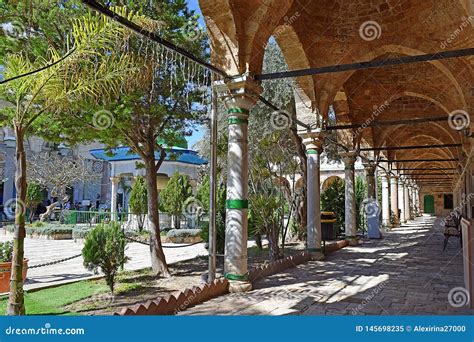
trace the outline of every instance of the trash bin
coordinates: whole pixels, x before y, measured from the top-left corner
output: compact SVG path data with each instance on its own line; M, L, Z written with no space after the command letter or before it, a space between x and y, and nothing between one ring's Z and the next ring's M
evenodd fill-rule
M336 240L336 231L334 226L336 221L336 217L334 212L321 212L321 221L322 239L323 241Z

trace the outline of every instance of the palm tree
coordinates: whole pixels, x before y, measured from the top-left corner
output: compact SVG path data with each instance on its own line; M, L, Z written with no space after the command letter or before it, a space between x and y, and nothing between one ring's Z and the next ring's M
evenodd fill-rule
M51 47L46 58L40 56L31 61L24 53L8 56L4 71L4 78L8 79L37 69L44 68L41 72L6 83L0 88L0 96L12 105L3 109L0 118L14 128L16 143L16 161L15 184L17 192L16 200L14 246L9 301L7 309L7 315L20 315L25 314L22 273L23 267L25 227L25 208L27 189L27 168L24 144L25 135L38 133L42 129L60 130L54 123L54 116L65 115L82 103L98 101L105 97L113 97L120 93L120 86L125 75L129 75L134 68L132 57L122 54L118 57L114 55L112 47L118 37L122 37L127 31L105 18L90 14L75 21L67 51L63 54L68 58L62 58L60 52Z

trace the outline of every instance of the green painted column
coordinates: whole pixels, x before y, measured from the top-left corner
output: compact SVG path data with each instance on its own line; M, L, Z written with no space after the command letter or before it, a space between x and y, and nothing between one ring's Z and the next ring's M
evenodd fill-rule
M244 77L231 82L218 85L218 91L225 102L227 110L228 126L228 160L227 183L226 218L225 250L224 269L225 277L230 281L229 292L241 292L251 290L252 286L248 279L247 254L248 220L248 122L250 109L254 106L261 91L261 87L250 79Z

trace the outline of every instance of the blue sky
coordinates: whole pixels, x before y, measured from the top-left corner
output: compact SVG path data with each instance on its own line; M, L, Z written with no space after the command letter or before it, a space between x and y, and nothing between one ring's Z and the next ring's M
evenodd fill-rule
M204 128L202 127L198 128L194 131L192 136L186 138L188 142L188 144L190 148L198 141L203 137L204 132ZM199 7L198 0L188 0L188 7L196 11L196 13L202 14ZM200 21L201 25L205 25L201 17Z

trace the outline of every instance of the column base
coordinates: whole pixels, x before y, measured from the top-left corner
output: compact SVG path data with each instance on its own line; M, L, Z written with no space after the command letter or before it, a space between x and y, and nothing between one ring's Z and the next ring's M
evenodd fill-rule
M307 252L308 252L310 256L310 260L313 261L323 261L325 258L325 256L321 249L308 249Z
M229 285L228 289L230 293L238 293L251 291L253 287L251 282L247 281L227 280L229 281Z
M346 237L347 242L348 240L349 246L356 246L360 244L358 243L360 243L358 238L356 237Z

